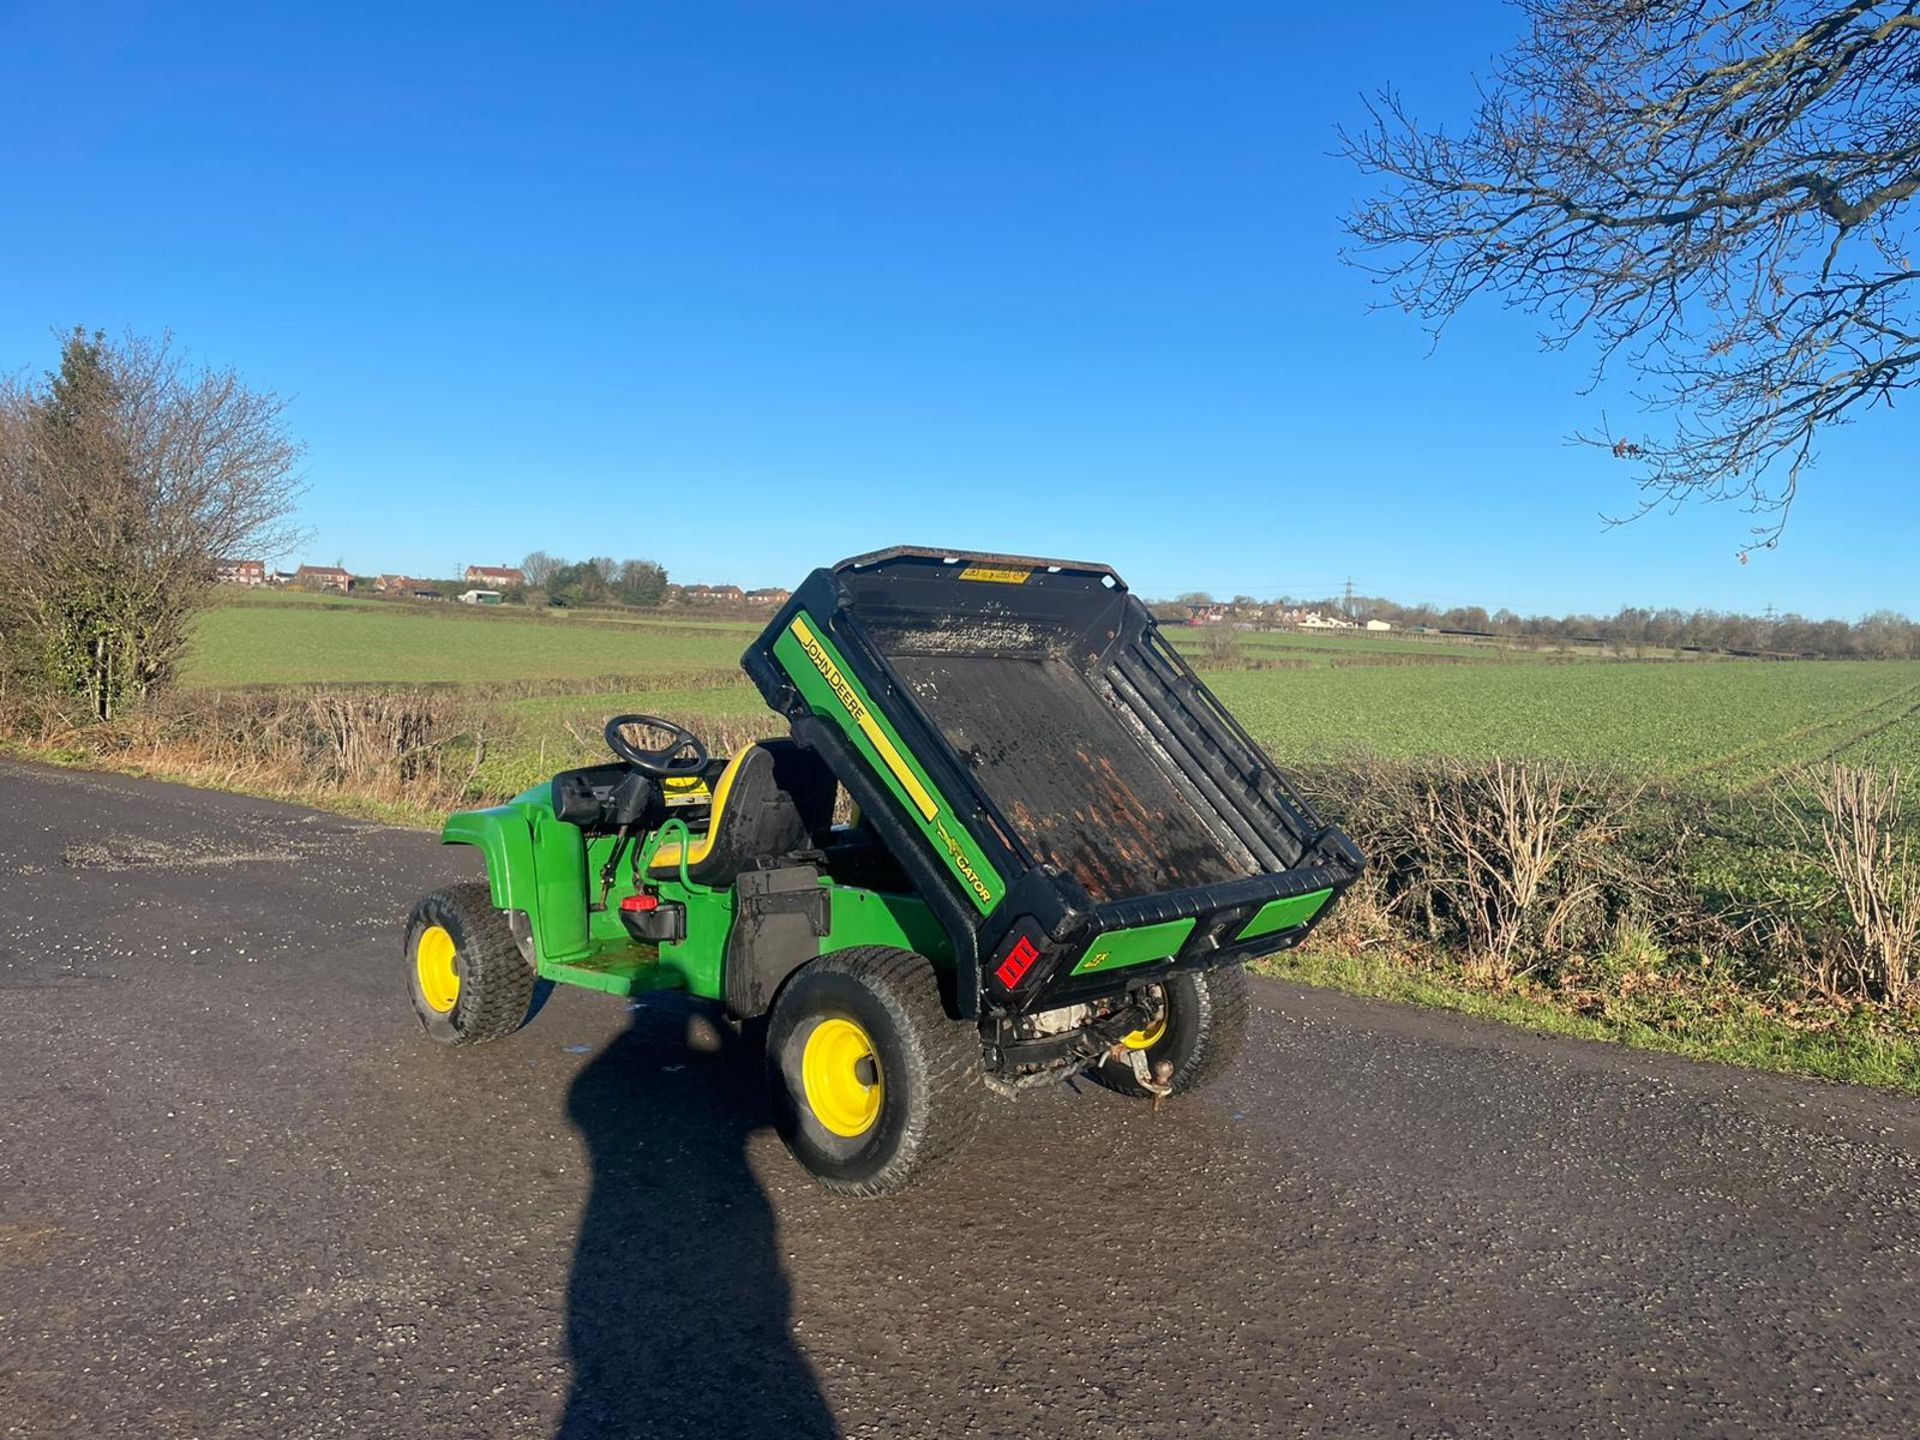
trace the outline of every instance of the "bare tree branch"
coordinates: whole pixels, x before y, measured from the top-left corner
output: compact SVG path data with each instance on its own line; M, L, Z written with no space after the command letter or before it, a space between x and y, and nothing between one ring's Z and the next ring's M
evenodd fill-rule
M1376 276L1396 305L1439 330L1480 293L1543 318L1542 343L1555 348L1589 337L1600 351L1596 379L1617 358L1642 382L1642 401L1673 416L1668 434L1635 438L1605 432L1578 437L1640 464L1641 512L1695 498L1741 501L1761 517L1742 552L1777 543L1817 435L1920 384L1920 272L1910 206L1920 189L1920 0L1517 0L1529 32L1503 59L1464 136L1424 129L1391 90L1369 101L1367 124L1340 136L1344 150L1380 187L1348 216L1349 259Z

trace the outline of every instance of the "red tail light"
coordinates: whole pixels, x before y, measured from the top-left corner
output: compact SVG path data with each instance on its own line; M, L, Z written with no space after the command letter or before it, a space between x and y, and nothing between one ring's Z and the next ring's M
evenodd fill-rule
M995 973L1001 984L1010 989L1017 985L1038 958L1038 950L1029 938L1022 935L1004 958Z

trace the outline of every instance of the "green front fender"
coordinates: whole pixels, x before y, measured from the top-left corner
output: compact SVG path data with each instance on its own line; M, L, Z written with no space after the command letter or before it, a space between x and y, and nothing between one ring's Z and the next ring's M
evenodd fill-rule
M498 908L527 914L540 964L572 959L590 949L586 853L579 828L557 820L548 807L522 797L502 806L452 813L443 826L442 843L473 845L485 858L492 903Z
M443 825L441 843L470 845L480 850L485 860L492 901L497 908L532 911L536 903L536 874L532 827L525 809L512 804L451 814Z

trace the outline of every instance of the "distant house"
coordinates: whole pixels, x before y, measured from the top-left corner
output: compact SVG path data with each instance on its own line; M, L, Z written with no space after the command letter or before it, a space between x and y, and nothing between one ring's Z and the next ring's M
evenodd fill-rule
M1365 622L1364 628L1370 632L1389 632L1395 627L1389 622L1378 619L1370 619Z
M376 590L386 594L408 598L437 599L442 598L432 582L394 574L380 575L376 583Z
M680 598L688 604L744 604L747 596L738 585L689 585L681 588Z
M791 596L791 591L780 587L762 587L744 592L746 602L757 606L776 607L785 603Z
M470 565L462 577L466 584L498 590L525 586L525 575L519 568Z
M462 603L473 605L500 605L505 597L497 590L475 588L467 590L456 598Z
M259 560L220 559L215 561L215 578L217 583L250 586L260 586L266 584L268 578L265 563Z
M346 593L351 590L353 582L351 573L344 568L301 565L295 573L293 583L309 589Z
M1202 603L1188 603L1187 608L1189 625L1197 626L1217 624L1225 620L1230 610L1228 605L1217 603L1206 602Z

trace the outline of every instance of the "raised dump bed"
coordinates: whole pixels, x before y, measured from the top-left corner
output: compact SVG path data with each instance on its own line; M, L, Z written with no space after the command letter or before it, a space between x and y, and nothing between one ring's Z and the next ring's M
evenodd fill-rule
M1361 858L1346 836L1322 822L1162 635L1152 615L1107 565L897 547L812 572L742 660L771 707L789 717L796 738L823 757L947 929L955 953L955 1006L960 1014L1024 1014L1296 944L1360 872Z

